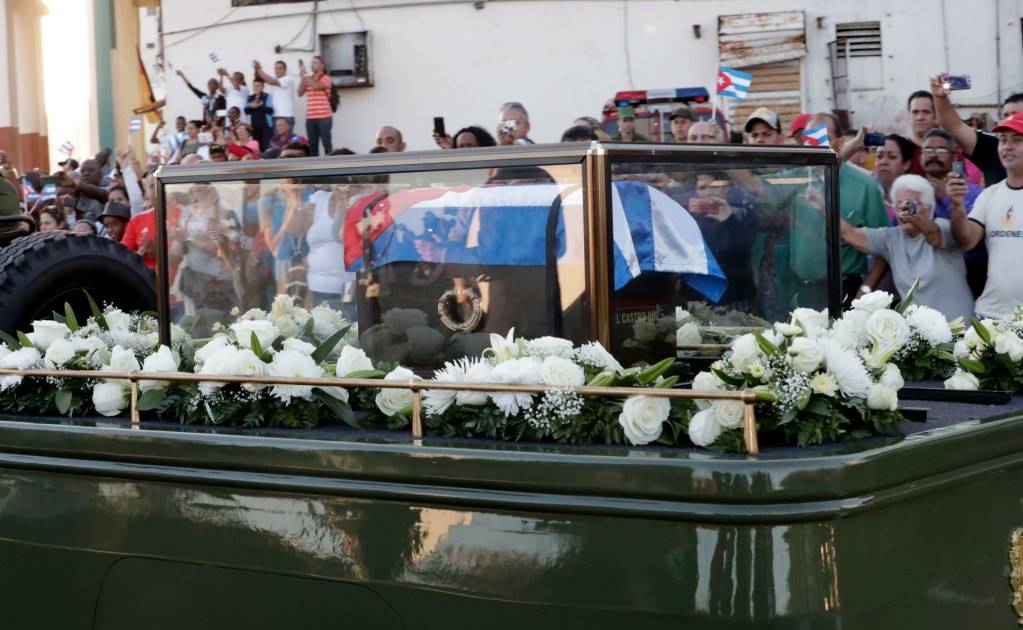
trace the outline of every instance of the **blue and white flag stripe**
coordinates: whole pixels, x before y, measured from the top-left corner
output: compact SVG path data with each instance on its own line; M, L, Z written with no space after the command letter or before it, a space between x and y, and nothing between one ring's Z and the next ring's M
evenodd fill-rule
M621 288L645 271L681 273L690 286L714 302L718 301L727 288L727 278L707 245L695 220L673 200L659 190L638 182L616 182L612 192L613 239L615 246L614 289Z
M449 191L433 199L425 199L403 208L391 208L393 223L374 240L372 259L375 268L394 262L437 262L490 265L546 265L547 224L552 203L559 194L564 196L556 230L558 263L580 264L584 259L582 226L582 191L577 186L543 185L484 187ZM655 271L682 274L689 285L712 301L718 301L727 287L727 279L703 238L697 223L679 204L663 193L642 182L616 182L613 188L612 224L615 290L620 289L644 272ZM445 220L449 224L432 234L430 226ZM356 272L363 262L359 258L347 268ZM416 243L425 239L434 246L428 247Z

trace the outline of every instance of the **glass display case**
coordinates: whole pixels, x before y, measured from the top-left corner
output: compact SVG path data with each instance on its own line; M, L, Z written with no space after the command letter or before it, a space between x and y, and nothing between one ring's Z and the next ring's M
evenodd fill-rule
M208 334L234 310L270 309L277 295L287 294L304 307L327 306L358 324L360 345L375 359L427 370L454 358L481 353L493 333L535 337L553 335L578 341L599 340L628 362L714 353L717 338L783 318L796 306L839 308L838 248L835 207L837 162L828 149L715 145L602 145L593 143L240 162L167 167L158 172L159 295L165 337L172 322L187 324L198 337ZM701 334L694 337L679 331L685 321L698 323Z

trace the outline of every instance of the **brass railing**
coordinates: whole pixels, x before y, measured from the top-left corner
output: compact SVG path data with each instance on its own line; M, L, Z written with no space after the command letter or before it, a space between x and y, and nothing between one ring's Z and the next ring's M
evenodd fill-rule
M107 372L80 370L28 370L0 369L0 376L20 376L28 378L73 378L103 380L126 380L130 382L130 419L133 425L140 425L138 405L140 381L177 382L209 382L268 385L291 385L325 387L395 389L407 389L412 391L412 436L415 441L423 438L422 416L422 390L433 390L541 394L553 388L549 386L476 383L460 383L428 380L412 381L399 381L376 379L356 379L331 377L313 378L269 376L204 375L181 372ZM581 386L566 389L580 395L625 398L639 395L658 398L704 400L739 400L744 404L743 423L744 444L749 454L759 453L755 415L756 394L752 390L726 391L656 388L609 387Z

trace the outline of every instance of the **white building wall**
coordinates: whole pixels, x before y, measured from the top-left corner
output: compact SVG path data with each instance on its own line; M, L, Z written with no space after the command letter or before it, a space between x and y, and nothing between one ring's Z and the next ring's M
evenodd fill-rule
M950 71L973 75L974 90L955 95L971 111L998 103L995 45L996 7L1001 11L1001 97L1023 88L1018 1L1010 0L861 0L857 3L815 0L564 0L483 2L481 10L464 1L426 3L360 0L354 13L348 0L321 1L317 34L369 30L374 87L345 89L334 125L335 145L367 152L380 125L393 124L403 131L410 149L432 149L431 117L444 115L449 130L472 123L494 128L497 105L508 100L522 100L530 110L535 141L555 141L574 118L585 114L598 116L603 105L617 90L713 85L717 66L717 15L804 9L808 52L803 67L805 111L832 108L831 70L826 50L836 23L863 20L882 21L882 90L855 91L852 95L854 123L890 126L904 119L905 97L913 90L927 88L927 76L944 70L946 56L942 12L944 6ZM309 46L309 3L286 3L231 9L230 0L176 0L162 2L168 108L164 115L198 117L201 105L172 71L179 68L200 88L220 64L251 74L251 59L258 58L269 69L275 59L284 58L295 73L299 56L307 59L313 52L273 52L276 45ZM702 38L694 38L693 24L701 25Z

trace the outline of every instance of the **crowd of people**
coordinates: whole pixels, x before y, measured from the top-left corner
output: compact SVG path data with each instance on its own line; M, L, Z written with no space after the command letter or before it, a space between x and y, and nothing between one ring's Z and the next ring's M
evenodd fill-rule
M933 78L929 90L914 91L907 100L907 132L878 134L866 129L848 129L831 113L801 114L784 126L777 112L761 107L742 124L742 142L753 145L803 144L806 130L825 126L830 146L840 157L838 206L841 218L841 268L843 295L847 301L883 287L903 295L917 281L916 301L933 306L949 316L1001 316L1023 301L1023 286L1004 271L1023 258L1023 221L1014 209L1023 199L1023 94L1012 95L1002 104L1001 121L989 132L971 127L959 118L940 79ZM172 132L162 123L150 140L161 148L143 164L131 150L116 153L108 148L81 162L70 158L60 163L60 170L50 174L33 171L21 175L0 150L0 214L28 214L42 231L63 230L104 236L119 241L155 268L154 171L160 163L196 163L352 154L351 149L332 147L332 120L339 101L320 57L313 57L309 70L301 63L296 77L282 60L275 63L271 74L254 61L251 87L243 73L220 68L203 91L178 72L199 101L200 118L176 117ZM451 134L435 129L433 140L442 150L532 143L529 113L521 102L501 104L493 133L478 125L468 125ZM624 106L618 110L615 135L608 134L597 119L586 116L575 119L562 134L562 142L649 142L637 129L635 110ZM669 115L671 140L677 143L725 143L727 136L717 120L705 120L683 105ZM402 132L391 125L379 129L372 152L401 152L406 146ZM728 185L760 196L762 184L738 177ZM295 129L295 114L304 99L305 135ZM200 229L184 220L182 230ZM268 241L271 252L282 246ZM806 201L823 207L823 199Z

